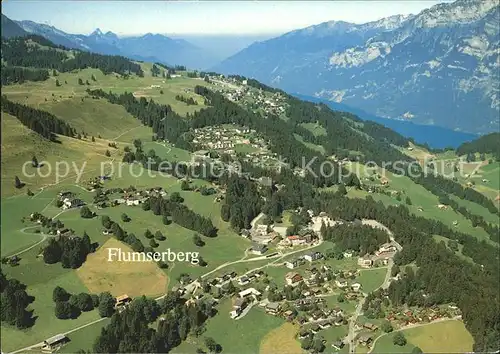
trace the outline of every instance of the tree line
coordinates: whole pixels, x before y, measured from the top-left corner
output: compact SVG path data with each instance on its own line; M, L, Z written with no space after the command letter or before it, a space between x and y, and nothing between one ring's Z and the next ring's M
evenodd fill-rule
M217 230L210 219L202 216L196 213L181 203L176 194L172 193L170 199L166 199L162 197L150 197L148 200L148 205L151 211L156 215L161 215L165 218L171 218L171 221L183 227L199 232L199 233L208 237L213 237L217 236Z
M52 141L56 140L55 133L72 137L76 135L76 130L73 128L66 122L58 118L51 113L11 101L3 94L0 99L2 111L18 118L21 123L28 128L39 134L43 137Z
M497 161L500 160L500 133L495 132L483 136L473 141L464 143L457 148L456 151L457 155L462 155L480 153L487 153L492 154Z
M27 310L27 308L34 299L34 297L29 295L26 291L26 285L13 278L8 279L3 273L0 268L0 320L9 325L14 326L18 329L25 329L31 327L35 321L32 311Z
M71 49L56 45L44 38L36 35L31 35L24 37L16 37L8 39L2 38L2 58L9 66L41 68L46 69L55 69L61 72L67 72L78 69L91 68L99 69L105 74L115 73L126 75L133 73L139 76L143 76L144 74L139 64L134 63L125 57L119 56L104 55ZM72 56L68 55L71 50Z
M21 84L27 81L46 81L49 77L49 72L44 69L33 69L20 67L16 67L6 66L2 65L0 74L1 80L1 85L17 84Z
M75 269L80 267L85 261L88 254L94 251L94 248L87 233L85 231L82 237L74 236L61 236L57 238L50 238L48 243L43 250L43 259L46 264L54 264L60 262L64 268L70 268Z
M200 300L186 306L186 300L181 298L177 292L172 291L167 293L165 298L158 303L154 300L143 297L134 299L125 311L115 313L111 318L111 323L101 330L101 334L95 341L93 347L93 353L167 353L180 344L190 334L201 335L204 322L217 313L210 301ZM151 324L158 320L155 329Z

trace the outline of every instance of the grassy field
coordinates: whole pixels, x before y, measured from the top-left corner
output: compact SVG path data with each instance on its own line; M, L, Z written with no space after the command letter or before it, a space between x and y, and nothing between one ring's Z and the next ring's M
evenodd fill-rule
M272 354L276 353L297 354L303 353L299 341L295 337L295 335L298 331L298 326L292 324L287 322L275 329L269 332L261 341L259 353L262 354Z
M149 296L157 296L165 293L167 287L168 279L164 272L159 269L155 262L151 261L145 262L121 262L117 260L109 262L108 248L119 248L123 253L132 252L132 248L111 237L101 248L94 253L88 256L86 261L76 272L80 279L92 293L100 293L105 291L109 291L115 296L126 294L132 297L144 295Z
M137 97L144 97L148 99L152 99L158 103L171 105L174 111L181 115L191 114L204 107L204 99L193 92L195 85L211 85L200 79L191 79L184 76L168 80L158 77L151 77L150 70L146 70L143 78L132 76L126 79L114 74L106 75L97 69L85 69L74 73L61 73L56 77L51 77L47 80L42 82L29 82L18 85L11 85L3 87L3 92L9 99L51 111L61 104L65 100L68 113L75 114L76 102L86 95L86 88L95 89L100 88L106 91L111 91L118 94L128 92L133 93ZM176 100L175 96L180 94L187 98L192 97L197 101L198 105L188 106L183 102ZM78 85L78 78L89 81L89 85ZM97 82L90 79L92 75L96 77ZM152 88L151 85L159 85L161 88ZM61 86L56 86L56 79L60 82ZM96 101L89 98L88 101Z
M99 171L101 163L115 159L121 160L122 150L109 148L107 140L98 139L93 143L90 138L81 140L62 136L58 137L61 143L52 143L42 138L23 126L15 117L2 113L2 159L1 163L2 175L2 197L15 195L26 194L28 187L35 194L40 187L62 181L71 180L76 182L79 172L83 171L84 177L88 172ZM17 190L14 185L14 178L16 174L26 186ZM31 159L35 155L42 166L36 169L31 166ZM105 156L106 150L110 151L111 157ZM24 171L22 166L28 163ZM55 172L59 167L59 173Z
M317 123L301 123L300 125L306 129L310 131L316 136L325 136L327 133L326 129L324 127Z
M74 270L62 268L61 264L46 265L42 259L36 257L38 253L38 248L35 248L24 255L20 265L16 267L4 267L2 268L7 277L12 277L27 285L27 290L28 294L35 297L34 302L28 307L34 311L36 318L34 326L26 330L19 330L2 325L2 351L9 351L21 348L27 345L39 342L58 333L67 331L92 321L99 318L99 316L96 310L82 313L77 319L71 320L60 320L55 317L54 310L54 303L52 299L52 291L56 286L60 286L72 293L90 292L81 281Z
M374 353L410 353L414 346L418 346L425 353L463 353L472 351L473 341L472 337L469 332L465 329L463 322L455 320L450 320L413 328L407 329L403 331L408 343L405 347L396 346L392 343L393 333L382 337L378 340L374 349Z
M95 339L100 335L102 329L110 323L110 319L106 319L96 323L82 329L74 332L68 335L70 342L62 348L62 352L67 353L75 353L81 349L87 351L92 351L92 347Z
M369 293L375 290L383 284L387 271L386 267L382 268L374 268L360 271L360 275L355 280L360 283L362 286L361 290L365 293Z
M389 196L377 193L368 193L363 190L349 189L349 197L364 198L369 195L376 200L380 200L386 205L394 205L405 204L406 197L410 198L412 204L407 206L411 212L419 216L440 221L451 228L455 228L454 222L456 221L461 232L464 232L482 240L493 243L489 238L489 235L481 228L472 226L471 222L462 215L450 208L444 210L438 209L439 198L423 187L413 182L410 178L401 176L396 176L388 171L377 168L378 173L389 181L387 191L401 194L400 201L398 201L396 196ZM367 167L357 163L353 163L347 166L358 175L363 183L370 184L375 184L379 183L376 179L375 182L366 181L364 177L373 175Z
M325 150L323 146L314 144L309 142L306 142L300 135L296 134L294 134L295 137L297 141L299 141L303 144L310 149L315 151L321 154L325 154Z

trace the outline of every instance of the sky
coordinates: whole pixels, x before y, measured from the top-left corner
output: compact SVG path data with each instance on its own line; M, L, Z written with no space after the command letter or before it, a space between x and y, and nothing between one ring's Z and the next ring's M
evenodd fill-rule
M89 34L97 28L104 32L111 31L120 35L127 35L151 33L171 34L246 35L280 34L296 29L333 20L340 20L356 23L363 23L398 14L415 14L442 1L414 1L408 0L372 1L164 1L72 1L56 0L50 1L28 0L4 0L2 4L2 13L13 20L30 20L51 25L68 33L81 34Z

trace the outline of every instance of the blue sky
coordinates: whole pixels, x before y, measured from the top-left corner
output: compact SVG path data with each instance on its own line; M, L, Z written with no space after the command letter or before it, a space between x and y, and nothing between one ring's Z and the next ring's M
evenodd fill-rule
M10 18L16 20L28 20L49 24L69 33L87 34L98 28L104 31L110 31L123 35L151 33L176 34L279 34L295 29L332 20L340 20L357 23L364 23L397 14L415 14L442 1L398 1L394 0L386 1L236 1L171 1L167 2L145 1L70 1L4 0L2 4L2 12Z

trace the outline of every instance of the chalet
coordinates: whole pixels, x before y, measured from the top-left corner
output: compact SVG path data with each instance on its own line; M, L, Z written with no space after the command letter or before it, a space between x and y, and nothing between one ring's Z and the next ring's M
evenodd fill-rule
M330 320L325 320L318 322L318 326L322 329L325 329L331 327L331 323Z
M280 309L281 306L279 302L270 302L266 307L266 311L267 313L272 315L276 315L279 313Z
M240 235L245 238L249 238L250 236L250 231L246 229L242 229L240 232Z
M305 255L304 254L304 259L310 262L312 262L320 259L324 257L323 256L320 252L312 252Z
M442 204L438 204L437 207L441 210L445 210L449 207L446 205Z
M249 283L250 281L249 277L245 275L241 276L238 280L238 284L241 285L245 285Z
M351 250L343 252L343 257L346 258L351 258L353 255L353 251L349 251Z
M310 329L312 333L316 334L316 333L320 331L321 328L320 327L318 324L313 324Z
M343 280L337 280L339 279L335 280L335 284L337 287L343 289L341 288L346 288L348 286L347 281Z
M358 265L364 268L370 268L373 264L373 260L369 258L363 257L359 257L358 260Z
M303 264L303 260L300 258L298 258L293 260L285 262L285 266L290 269L293 269L298 267Z
M359 283L355 283L351 284L351 289L356 292L358 292L361 288L361 284Z
M69 341L69 338L67 337L63 334L59 334L43 341L42 350L43 351L49 351L51 352L58 348Z
M374 331L378 329L378 326L375 325L371 323L368 322L363 324L363 328L365 328L371 331Z
M364 346L368 346L372 343L373 339L370 335L361 335L358 340L359 344L363 345Z
M115 309L120 308L118 307L124 306L131 302L133 300L127 295L126 294L116 297Z
M293 246L304 245L306 242L306 240L295 235L296 236L287 236L287 241Z
M245 298L249 296L255 297L253 298L256 299L260 298L261 294L259 291L253 288L249 288L245 290L239 292L239 297L241 298Z
M85 205L85 201L84 203L81 199L75 198L65 198L63 201L63 209L67 209L74 208Z
M245 308L247 304L246 299L242 298L237 298L234 302L233 307L233 309L230 313L231 320L239 316Z
M254 243L251 249L251 252L256 255L263 255L268 249L266 245L265 245Z
M341 326L343 324L344 318L340 316L336 317L333 321L334 321L334 325L337 326Z
M290 272L286 274L285 279L287 285L294 286L301 282L303 279L303 277L299 274L294 272Z
M393 245L389 243L385 243L380 246L378 251L375 252L375 255L379 256L383 254L392 253L396 251L396 247Z
M295 316L294 317L294 312L292 310L288 310L283 313L284 318L288 321L292 321Z
M338 340L336 341L332 344L332 347L336 349L337 350L341 350L345 345L344 341Z
M58 196L61 198L68 198L72 196L73 194L72 192L68 191L62 191L60 192L59 192Z

